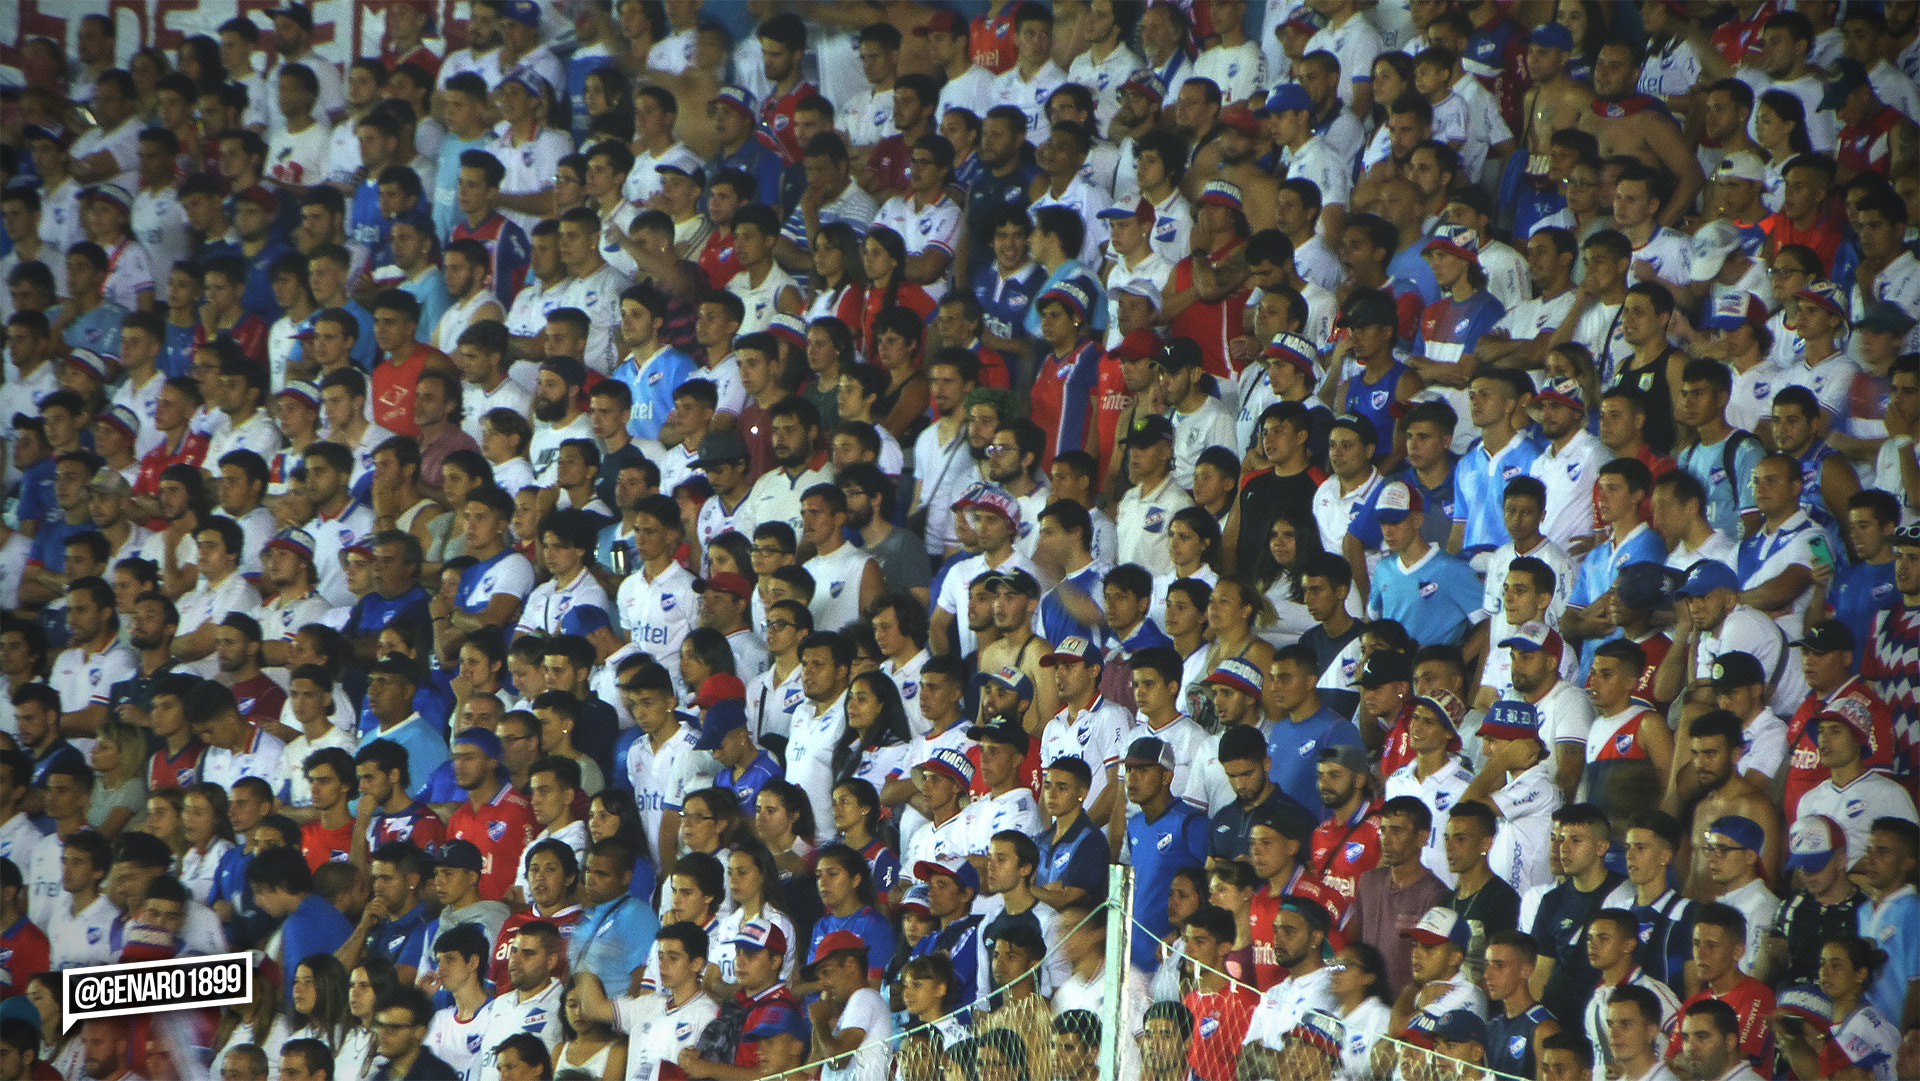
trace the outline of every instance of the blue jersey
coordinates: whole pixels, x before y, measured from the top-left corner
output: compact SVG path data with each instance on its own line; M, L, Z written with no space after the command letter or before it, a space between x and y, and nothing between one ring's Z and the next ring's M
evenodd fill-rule
M1107 843L1103 834L1091 826L1083 813L1076 820L1064 838L1056 841L1054 831L1049 828L1036 836L1040 861L1034 877L1034 885L1072 887L1084 889L1088 898L1099 897L1105 889L1109 864Z
M367 955L384 959L398 966L420 967L424 949L434 922L426 917L426 903L422 902L400 917L380 922L371 929L366 938Z
M242 252L248 275L246 285L241 299L242 307L250 314L256 315L270 325L278 319L283 311L272 293L271 266L283 256L294 253L294 248L276 240L269 240L258 253L249 257Z
M1400 623L1419 645L1457 644L1464 639L1471 626L1470 616L1480 608L1484 588L1467 561L1432 546L1412 567L1403 567L1398 556L1383 557L1374 572L1368 610Z
M732 769L723 769L716 778L715 785L733 791L742 807L756 806L757 795L768 781L783 774L782 766L762 748L757 754L754 760L736 776Z
M996 337L1017 339L1027 337L1026 316L1032 302L1039 295L1040 285L1047 278L1044 270L1037 264L1029 264L1024 273L1017 273L1009 278L1002 278L994 261L990 259L971 274L970 288L982 307L984 325L988 333Z
M1320 749L1331 746L1364 746L1360 733L1351 719L1324 707L1304 720L1277 719L1266 736L1271 764L1269 778L1283 794L1307 809L1315 822L1325 819L1327 813L1318 792L1317 771Z
M578 47L566 60L566 93L570 108L570 130L576 145L587 135L590 122L585 96L587 76L599 68L615 66L615 61L605 44L594 44Z
M1828 591L1828 602L1833 609L1833 617L1846 625L1853 633L1856 641L1855 658L1856 669L1868 646L1873 640L1873 624L1878 613L1890 609L1899 599L1899 591L1894 585L1892 560L1880 563L1855 563L1836 571Z
M1741 513L1757 509L1750 476L1766 453L1758 438L1737 429L1726 438L1738 441L1732 457L1734 468L1732 475L1727 472L1727 439L1708 445L1695 444L1684 449L1677 456L1679 466L1694 475L1707 491L1706 519L1715 530L1730 538L1743 536Z
M411 783L408 794L415 799L422 799L434 770L451 761L445 728L438 723L419 716L412 716L391 731L382 732L377 728L363 735L360 742L362 748L377 739L385 739L398 744L408 753Z
M435 186L431 194L431 210L437 237L443 244L451 239L452 231L464 218L457 204L457 185L461 154L469 150L487 150L494 140L490 131L472 140L465 140L449 131L444 135L438 155L435 177ZM511 301L496 280L495 291L505 305Z
M1385 374L1376 382L1367 382L1364 373L1349 381L1345 402L1345 412L1365 417L1373 423L1382 443L1392 443L1397 420L1405 408L1395 400L1399 382L1410 369L1396 359Z
M1569 607L1585 608L1610 592L1621 566L1640 562L1663 562L1666 557L1666 546L1658 534L1647 524L1641 522L1617 548L1610 532L1584 558L1567 593ZM1588 639L1581 644L1581 677L1583 681L1601 639ZM1609 638L1619 636L1617 629Z
M776 207L780 192L780 184L785 165L768 136L757 131L748 137L740 149L722 156L717 156L706 165L709 177L717 177L722 170L739 169L756 180L757 202Z
M1038 633L1050 642L1058 642L1072 636L1084 636L1097 643L1105 640L1102 633L1079 622L1068 612L1065 603L1059 598L1057 586L1042 598L1035 618ZM1098 566L1092 564L1077 573L1066 577L1060 584L1075 586L1098 604L1102 594L1102 575Z
M1504 306L1488 291L1480 289L1462 301L1447 295L1428 305L1423 313L1413 352L1436 362L1459 363L1464 356L1474 352L1479 338L1491 330L1505 315ZM1391 429L1381 428L1383 433Z
M1395 254L1388 264L1387 273L1389 279L1403 279L1419 294L1423 307L1439 300L1442 295L1430 266L1421 253L1427 237L1423 236L1415 239L1412 245Z
M368 176L356 186L349 209L346 231L350 240L366 246L370 252L385 249L388 235L388 220L379 208L378 177Z
M176 326L169 321L166 325L166 339L155 366L170 379L191 375L191 355L198 325Z
M1205 813L1180 799L1170 799L1166 810L1157 819L1141 813L1128 816L1126 846L1134 873L1135 922L1132 934L1132 964L1151 973L1159 965L1156 953L1160 937L1172 930L1165 899L1171 894L1174 875L1183 868L1206 865L1210 826Z
M613 378L626 384L632 393L633 404L628 427L630 438L657 440L666 416L672 411L672 393L695 372L699 365L692 357L677 349L663 344L657 353L638 364L631 358L622 361L613 374Z
M881 975L894 954L896 940L891 924L871 907L864 906L850 916L840 917L830 913L824 914L814 926L806 956L811 959L815 948L828 933L837 930L848 930L857 935L868 945L869 975L876 978Z
M1449 537L1455 505L1455 466L1459 457L1448 452L1448 466L1439 484L1428 486L1421 480L1418 470L1408 464L1385 479L1389 481L1398 480L1420 494L1426 511L1423 516L1422 535L1429 543L1444 547Z
M1455 465L1453 521L1464 524L1464 537L1461 553L1468 555L1497 548L1511 540L1504 522L1503 509L1505 488L1514 478L1529 475L1530 465L1545 449L1545 443L1529 431L1515 434L1497 454L1491 453L1483 440L1476 440Z
M1058 284L1076 279L1092 298L1091 319L1096 341L1101 339L1107 326L1107 305L1105 299L1105 291L1098 278L1075 259L1069 259L1044 278L1034 295L1036 299ZM1023 320L1026 334L1037 339L1040 334L1040 321L1038 309L1030 305Z
M400 282L398 288L414 296L420 301L421 310L415 340L434 347L437 327L441 317L451 305L451 298L442 271L437 267L433 267L417 279Z
M320 953L331 954L354 933L354 924L330 903L318 895L309 893L281 925L282 951L280 959L282 971L292 971L306 957ZM284 992L285 1004L289 1009L293 1006L294 980L287 980Z
M628 986L631 971L646 963L660 926L659 918L650 905L628 894L589 908L575 926L567 945L569 969L574 972L587 971L599 977L609 990Z

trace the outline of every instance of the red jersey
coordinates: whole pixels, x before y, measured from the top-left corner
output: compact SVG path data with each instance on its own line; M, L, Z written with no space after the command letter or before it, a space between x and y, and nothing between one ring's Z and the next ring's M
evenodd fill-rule
M477 889L482 900L505 900L517 874L522 854L539 830L529 803L509 786L502 786L491 799L476 810L468 799L456 807L447 826L446 838L472 841L483 855L483 867Z
M1891 147L1891 133L1901 120L1901 114L1891 106L1883 106L1880 112L1863 124L1844 126L1839 133L1836 158L1838 166L1856 173L1875 172L1885 177L1889 172Z
M1182 1000L1192 1015L1193 1035L1188 1052L1189 1065L1196 1076L1203 1081L1232 1081L1242 1044L1249 1026L1252 1010L1260 1003L1260 996L1243 984L1230 981L1220 991L1208 992L1196 989L1185 994Z
M858 322L850 324L858 335L865 356L872 358L876 356L873 338L873 322L886 305L888 289L877 287L866 291L856 315ZM908 308L918 315L923 323L930 319L936 307L930 295L917 284L903 281L894 292L894 305Z
M910 187L909 173L911 150L902 135L896 133L878 141L869 153L867 168L876 182L870 193L875 195L877 201L884 202L881 193L896 195L908 194Z
M509 949L519 927L530 922L543 921L552 925L559 931L564 941L569 941L584 912L580 905L570 905L552 916L541 916L531 910L510 915L503 924L493 952L488 971L488 977L497 989L510 986L507 964ZM567 979L566 951L563 947L558 956L558 966L553 973L554 977L564 983Z
M421 375L435 359L444 360L444 354L423 343L415 342L405 357L381 359L371 374L373 422L393 433L418 439L420 430L413 416L414 395Z
M1110 468L1114 443L1120 416L1134 404L1135 396L1128 392L1122 373L1120 359L1110 352L1100 360L1095 383L1096 406L1094 420L1096 445L1092 449L1096 459L1096 486L1103 489Z
M1659 702L1655 699L1653 690L1656 671L1672 645L1670 637L1665 632L1656 632L1643 639L1636 640L1643 650L1647 659L1647 666L1633 692L1633 698L1657 708L1663 708L1668 704Z
M983 14L974 18L969 25L969 52L975 64L996 75L1003 73L1013 67L1017 60L1013 14L1017 4L1005 4L997 14Z
M1382 778L1389 776L1400 767L1414 760L1416 754L1411 750L1408 724L1412 711L1412 702L1410 698L1391 724L1384 743L1381 771Z
M367 850L371 853L384 844L400 842L410 843L423 851L430 851L438 847L445 837L446 825L429 807L418 801L413 801L408 807L397 813L378 811L371 816L366 826Z
M712 289L725 289L728 282L741 268L735 252L731 227L716 227L709 234L695 261L707 274Z
M1736 66L1749 59L1756 59L1761 47L1760 36L1767 20L1780 11L1774 0L1767 0L1755 8L1751 18L1741 18L1737 12L1734 17L1714 30L1710 37L1713 46L1726 60L1729 65Z
M1039 365L1029 395L1029 415L1048 437L1038 466L1043 470L1048 469L1055 455L1064 451L1087 449L1090 434L1095 430L1089 403L1094 396L1102 355L1100 347L1092 342L1082 342L1065 358L1050 353Z
M176 755L170 755L164 746L150 757L146 778L149 791L169 788L189 788L200 780L199 771L201 760L207 748L205 744L194 738Z
M262 674L231 687L239 713L246 719L259 725L278 720L287 698L286 693L270 678Z
M403 63L412 63L426 70L429 75L437 76L443 59L422 44L405 56L385 52L380 56L380 61L390 73Z
M264 366L267 362L267 349L268 325L257 316L247 313L234 326L224 331L239 346L246 357ZM192 348L197 349L207 346L219 332L210 332L205 324L195 324Z
M1009 369L1003 357L996 351L986 347L978 338L968 347L980 360L980 371L979 386L1008 389L1012 386Z
M301 826L302 849L311 870L317 871L323 865L330 862L344 862L348 860L355 822L350 817L344 826L331 829L324 827L319 819L310 820Z
M1380 842L1377 816L1379 801L1362 806L1352 818L1338 821L1331 818L1319 825L1312 835L1309 866L1322 882L1341 896L1346 905L1353 901L1358 877L1378 864L1380 857Z
M1262 883L1251 901L1251 935L1254 955L1253 970L1255 988L1264 992L1286 977L1288 971L1277 963L1273 942L1273 924L1279 910L1279 896L1272 891L1271 883ZM1280 892L1313 900L1324 906L1333 918L1334 927L1327 938L1336 951L1346 944L1344 933L1348 903L1342 896L1302 867L1296 867L1286 888Z
M1772 989L1752 976L1744 976L1731 990L1723 994L1717 994L1705 987L1682 1004L1681 1014L1696 1003L1712 1000L1725 1002L1734 1009L1739 1025L1740 1049L1756 1067L1772 1058L1771 1033L1766 1021L1775 1012L1776 996ZM1677 1056L1681 1047L1681 1034L1677 1025L1669 1040L1668 1057Z
M777 96L770 94L760 107L760 118L767 131L772 135L783 162L789 166L800 161L801 149L793 123L799 102L807 97L817 95L819 90L810 83L802 79L788 92Z
M28 982L33 976L50 970L50 950L49 941L44 931L23 914L15 924L0 933L0 974L4 974L8 986L0 990L0 998L25 993Z
M1788 762L1783 797L1783 806L1789 822L1796 820L1798 799L1829 778L1830 771L1820 763L1816 742L1817 730L1811 723L1813 717L1826 709L1829 703L1843 697L1855 698L1867 707L1873 720L1870 742L1863 754L1864 765L1871 770L1887 771L1892 767L1894 742L1890 709L1882 698L1858 676L1853 676L1828 698L1810 693L1794 713L1787 727Z
M1169 325L1169 337L1188 337L1200 347L1205 371L1221 379L1232 379L1237 373L1228 355L1227 342L1241 334L1241 321L1252 290L1242 289L1219 301L1209 302L1197 298ZM1176 264L1167 293L1195 289L1193 255ZM1246 243L1245 238L1237 238L1206 255L1215 264Z
M170 450L166 441L154 448L141 458L138 472L132 488L136 496L157 497L160 477L166 468L176 464L184 464L199 468L205 460L210 444L209 436L198 432L190 431ZM158 532L165 529L166 521L162 518L153 518L144 523L147 529Z

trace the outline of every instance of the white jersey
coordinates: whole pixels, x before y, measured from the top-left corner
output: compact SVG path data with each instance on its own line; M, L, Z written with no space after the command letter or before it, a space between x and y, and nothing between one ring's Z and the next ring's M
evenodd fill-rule
M658 992L615 1000L615 1027L628 1034L627 1081L658 1081L663 1063L676 1063L681 1052L693 1047L708 1024L718 1017L720 1005L707 995L696 992L680 1005L672 1005L670 995Z
M627 631L634 643L657 657L677 658L680 645L697 621L697 609L693 575L676 562L669 562L667 568L649 580L643 567L635 567L617 590L615 603L621 627Z
M571 583L562 584L554 577L533 588L522 610L516 632L552 636L561 634L561 624L566 613L574 608L591 606L609 612L612 608L603 588L593 574L584 567L577 571Z
M59 693L62 713L76 713L97 705L106 706L113 684L133 677L138 672L138 658L131 649L116 639L103 650L93 653L80 646L72 646L58 654L49 684Z
M551 1052L562 1036L561 1013L566 984L550 979L546 987L529 999L522 1001L518 993L510 989L489 1002L476 1020L481 1033L481 1049L467 1076L469 1081L500 1081L501 1076L493 1049L509 1036L524 1032L537 1036Z
M551 189L561 159L573 151L566 133L536 125L533 137L525 142L516 144L510 129L505 129L487 149L505 166L505 175L500 186L502 195L533 194ZM530 234L540 219L539 215L502 208L501 213Z
M835 551L809 559L803 568L814 578L815 590L810 606L815 627L824 630L836 630L861 618L860 597L866 567L875 560L864 549L843 541Z
M659 852L660 835L665 811L679 811L686 789L695 752L691 749L698 735L690 728L683 726L657 749L644 733L629 745L625 763L630 783L652 851Z
M73 909L71 895L64 895L53 907L51 923L46 929L49 944L51 968L55 971L67 968L111 963L116 957L111 941L112 926L119 915L118 909L102 894L76 913Z
M487 1015L487 1004L483 1003L473 1016L463 1021L459 1018L457 1005L450 1005L437 1010L429 1025L425 1048L464 1076L482 1055L483 1023Z

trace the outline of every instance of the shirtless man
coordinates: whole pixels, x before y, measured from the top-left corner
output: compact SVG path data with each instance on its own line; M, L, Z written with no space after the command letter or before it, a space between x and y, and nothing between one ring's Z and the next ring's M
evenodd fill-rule
M1602 158L1623 155L1635 157L1653 168L1664 168L1677 175L1674 194L1661 208L1659 222L1665 225L1678 225L1704 184L1704 175L1697 157L1676 123L1655 100L1636 91L1639 55L1630 42L1610 41L1602 44L1595 62L1593 80L1597 95L1590 108L1579 115L1577 127L1596 136Z
M1523 105L1525 144L1529 157L1528 174L1535 175L1545 174L1553 132L1576 125L1584 114L1589 113L1594 96L1592 90L1568 77L1565 67L1570 56L1571 34L1563 27L1553 23L1531 33L1527 54L1528 65L1534 79L1533 87L1525 93Z
M994 672L1004 666L1018 669L1040 688L1043 681L1042 658L1052 652L1052 644L1031 631L1032 617L1041 592L1037 581L1025 570L1012 569L1009 573L995 576L990 586L992 619L998 637L990 644L982 646L978 655L979 672ZM1034 712L1020 718L1031 732L1036 731L1033 720L1043 725L1052 712ZM1036 696L1035 711L1041 706L1057 708L1050 693Z
M1686 869L1684 894L1694 897L1712 896L1707 877L1706 856L1696 842L1720 816L1740 816L1762 825L1766 837L1761 864L1771 881L1778 881L1783 858L1780 815L1769 795L1735 767L1744 738L1740 720L1728 711L1712 711L1694 719L1687 732L1700 797L1693 814L1692 826L1676 857L1676 865ZM1669 798L1666 810L1678 810L1676 800Z

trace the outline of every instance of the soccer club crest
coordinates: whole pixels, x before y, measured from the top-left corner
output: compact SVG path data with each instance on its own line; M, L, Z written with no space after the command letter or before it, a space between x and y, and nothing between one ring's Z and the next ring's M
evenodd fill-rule
M1438 586L1437 582L1429 581L1424 581L1420 583L1418 591L1421 598L1426 599L1431 598L1437 591Z
M677 599L673 593L669 592L663 592L659 599L659 604L662 611L667 612L673 611L677 604Z
M489 821L486 825L488 835L490 840L497 843L504 838L508 824L501 821Z
M1390 393L1385 390L1372 390L1369 396L1369 405L1372 410L1378 411L1386 408L1390 399Z

